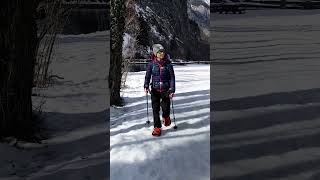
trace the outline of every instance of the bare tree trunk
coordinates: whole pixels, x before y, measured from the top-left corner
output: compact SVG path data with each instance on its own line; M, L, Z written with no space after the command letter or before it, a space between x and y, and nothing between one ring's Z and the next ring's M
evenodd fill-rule
M0 115L0 136L13 136L24 139L29 139L32 134L32 102L31 98L34 66L36 58L37 28L35 20L36 4L36 0L2 0L0 8L1 18L1 26L0 37L1 41L0 48Z
M121 70L122 72L122 46L123 42L124 24L125 9L124 4L124 0L111 0L111 7L110 5L111 11L111 56L110 69L109 78L110 96L111 94L110 101L110 105L120 105L122 104L122 100L120 96L121 83L122 75Z

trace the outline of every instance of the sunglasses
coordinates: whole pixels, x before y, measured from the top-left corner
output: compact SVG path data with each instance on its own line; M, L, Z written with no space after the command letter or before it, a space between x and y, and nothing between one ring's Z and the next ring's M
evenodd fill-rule
M159 54L164 53L164 50L160 50L156 53Z

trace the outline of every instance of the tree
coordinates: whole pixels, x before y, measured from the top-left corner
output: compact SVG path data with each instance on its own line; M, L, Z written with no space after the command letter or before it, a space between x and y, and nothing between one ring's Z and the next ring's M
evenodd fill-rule
M37 0L2 0L0 8L0 12L2 16L1 21L1 26L0 37L1 41L0 48L0 125L0 136L14 136L23 139L29 139L32 135L32 123L33 119L32 110L32 102L31 98L32 90L34 67L36 59L37 29L35 17L36 14Z
M120 96L121 83L122 75L122 67L123 63L122 54L123 36L125 24L125 18L124 20L125 11L124 0L111 0L110 10L111 16L111 52L109 78L110 98L110 105L120 105L122 104L122 100Z

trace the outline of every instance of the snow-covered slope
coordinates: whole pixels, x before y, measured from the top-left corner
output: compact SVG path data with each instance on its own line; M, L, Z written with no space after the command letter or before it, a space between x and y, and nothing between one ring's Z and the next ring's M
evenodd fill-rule
M208 180L210 176L209 171L210 160L209 147L210 135L209 114L210 110L209 106L210 94L209 96L210 70L209 65L190 65L186 66L175 66L176 82L176 97L174 97L174 110L178 128L177 130L173 130L173 125L170 127L163 127L163 136L154 138L151 134L153 128L153 124L147 125L145 123L147 119L147 109L146 98L143 89L143 84L145 72L131 72L128 74L127 87L122 91L127 105L121 108L112 107L111 112L110 159L111 167L111 180L164 180L162 179L171 180ZM151 101L149 96L149 117L151 122L153 122L152 117ZM174 119L172 113L170 118Z

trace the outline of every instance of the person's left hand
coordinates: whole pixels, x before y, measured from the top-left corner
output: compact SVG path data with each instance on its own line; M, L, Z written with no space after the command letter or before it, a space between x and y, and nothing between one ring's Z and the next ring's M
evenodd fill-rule
M171 99L174 97L174 93L170 93L169 96L170 100Z

